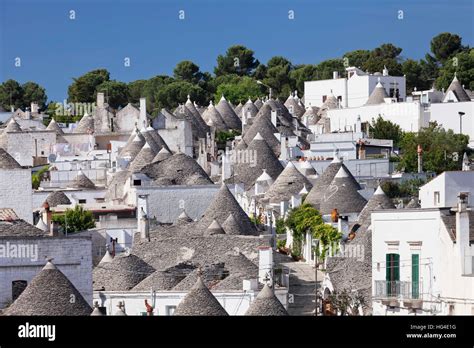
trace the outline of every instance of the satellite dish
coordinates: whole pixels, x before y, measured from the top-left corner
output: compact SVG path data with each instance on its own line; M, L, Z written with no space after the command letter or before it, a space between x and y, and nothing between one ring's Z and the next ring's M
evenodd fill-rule
M48 157L49 164L50 163L55 163L55 162L57 158L58 157L54 154L50 154Z

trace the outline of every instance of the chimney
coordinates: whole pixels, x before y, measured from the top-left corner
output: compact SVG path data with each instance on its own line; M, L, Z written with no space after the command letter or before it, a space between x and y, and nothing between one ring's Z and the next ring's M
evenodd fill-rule
M361 122L361 118L360 115L358 115L356 123L355 131L356 133L360 133L362 130Z
M333 71L333 79L338 79L339 77L338 71Z
M137 205L138 217L138 228L142 240L150 241L149 228L149 218L148 213L149 215L148 202L148 195L138 195Z
M31 113L33 114L37 114L39 111L39 107L37 103L33 102L31 104Z
M259 283L273 285L273 251L271 247L266 246L264 247L259 247L259 269L258 271L259 279Z
M455 234L456 240L456 247L459 253L462 267L462 275L468 275L473 274L473 257L469 254L470 244L470 229L469 212L467 208L469 193L467 192L461 192L458 197L458 203L456 211L456 230Z
M277 127L277 111L273 110L271 112L271 121L274 126Z
M101 109L104 108L104 103L105 105L104 99L105 101L104 97L104 93L103 92L99 92L98 94L97 92L97 108Z
M139 124L140 126L144 126L146 127L147 116L146 105L146 98L140 98L140 107Z
M288 151L286 141L286 137L282 135L280 135L280 141L281 149L280 158L278 159L285 161L288 159Z

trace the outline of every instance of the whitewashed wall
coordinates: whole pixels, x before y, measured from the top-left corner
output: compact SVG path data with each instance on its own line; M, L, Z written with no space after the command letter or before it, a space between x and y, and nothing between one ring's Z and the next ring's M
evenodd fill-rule
M33 193L32 192L31 173L30 169L9 169L11 170L0 169L0 208L13 208L18 217L30 223L33 222L32 212L33 206L32 197Z

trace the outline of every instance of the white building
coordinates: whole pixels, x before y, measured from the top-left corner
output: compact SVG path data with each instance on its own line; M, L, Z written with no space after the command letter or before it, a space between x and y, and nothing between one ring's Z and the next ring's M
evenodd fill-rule
M421 209L381 210L372 212L372 247L373 311L374 315L407 315L411 314L422 315L474 315L474 231L472 203L466 194L474 190L474 172L469 172L446 172L420 189Z
M346 69L348 77L339 77L337 72L334 72L333 79L314 81L306 81L304 86L305 92L305 104L307 107L312 106L320 107L331 93L335 95L339 103L340 107L356 107L363 106L366 102L379 81L383 86L388 96L394 97L399 101L404 101L406 98L406 78L403 76L390 76L388 70L384 68L383 73L377 72L373 74L369 74L355 67L350 67Z

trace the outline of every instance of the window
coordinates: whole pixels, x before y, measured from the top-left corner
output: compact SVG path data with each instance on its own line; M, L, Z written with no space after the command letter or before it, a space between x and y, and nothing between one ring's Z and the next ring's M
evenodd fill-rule
M326 101L327 97L327 95L323 95L322 98L322 102L324 103Z
M177 306L166 306L166 315L170 316L174 314L176 307Z
M27 286L27 281L25 280L14 280L16 281L12 281L12 301L14 301L17 299Z
M399 254L395 254L391 253L392 254L386 254L386 273L387 295L389 297L396 297L399 293L399 281L400 277L399 270Z
M412 298L414 299L418 299L419 297L419 254L412 254Z
M134 180L133 181L133 185L136 186L141 186L141 180L137 179L136 179Z
M79 199L78 202L80 204L85 204L86 203L86 199Z
M440 203L440 193L439 191L435 191L434 194L434 205L439 205Z

